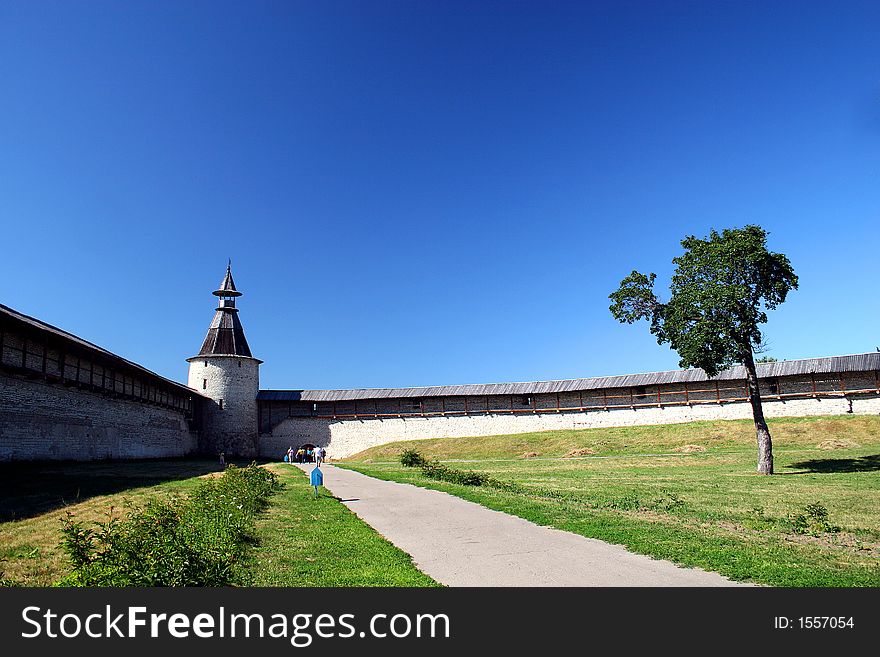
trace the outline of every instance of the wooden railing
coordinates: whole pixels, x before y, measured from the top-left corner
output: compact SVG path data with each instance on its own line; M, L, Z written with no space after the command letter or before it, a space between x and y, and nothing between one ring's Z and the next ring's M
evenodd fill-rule
M663 390L662 385L645 387L657 388L649 393L635 388L577 392L580 404L562 406L559 393L542 393L529 395L479 396L455 397L464 401L464 409L449 409L445 398L440 397L440 410L425 410L424 400L419 401L418 409L412 401L404 398L399 400L399 409L395 412L380 412L376 410L358 409L358 401L352 400L343 403L354 408L350 411L338 409L336 402L316 402L311 409L289 403L286 413L271 401L260 402L260 428L272 427L291 417L326 419L361 419L416 418L503 414L543 414L604 411L627 409L654 408L742 403L749 401L747 385L743 383L735 386L721 385L717 382L702 382L700 387L684 384L674 384L681 389ZM833 379L823 379L822 384L834 383L834 389L823 390L818 388L815 376L806 381L800 376L797 381L789 380L788 384L809 385L809 390L784 392L785 378L775 379L775 391L762 394L762 401L816 398L845 398L858 395L880 395L880 372L873 372L875 387L847 389L846 376L842 374ZM537 406L538 397L545 398L555 394L556 406ZM530 398L528 406L517 406L516 399ZM492 398L505 400L503 405L489 403ZM770 388L770 380L764 380L763 388ZM596 404L585 404L584 400L602 401ZM407 411L403 407L404 402L413 404ZM700 398L703 394L712 398Z

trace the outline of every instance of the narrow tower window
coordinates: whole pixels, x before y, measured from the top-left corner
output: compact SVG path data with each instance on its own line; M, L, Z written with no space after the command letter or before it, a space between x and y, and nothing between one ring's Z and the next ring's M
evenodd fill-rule
M207 385L207 379L203 379L203 389L206 389Z
M204 364L206 368L208 365L208 361L205 361Z
M219 401L219 407L221 411L223 408L223 401L221 398Z

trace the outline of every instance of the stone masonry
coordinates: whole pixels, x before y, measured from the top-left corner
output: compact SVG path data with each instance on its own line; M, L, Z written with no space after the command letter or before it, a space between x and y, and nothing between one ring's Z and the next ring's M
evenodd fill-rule
M432 438L488 436L554 430L680 423L710 420L751 419L751 408L747 402L649 408L627 408L578 412L519 414L487 414L466 416L339 419L290 417L280 422L271 432L260 436L260 453L267 457L278 457L291 445L295 448L304 443L325 446L330 458L344 458L373 446L397 441ZM851 407L849 400L842 398L812 398L781 401L764 401L764 411L767 418L791 416L861 414L880 414L880 395L853 397Z
M0 381L0 461L57 459L81 460L147 458L182 456L195 452L197 445L197 436L182 413L176 410L147 404L138 401L103 396L86 390L17 377L3 377Z

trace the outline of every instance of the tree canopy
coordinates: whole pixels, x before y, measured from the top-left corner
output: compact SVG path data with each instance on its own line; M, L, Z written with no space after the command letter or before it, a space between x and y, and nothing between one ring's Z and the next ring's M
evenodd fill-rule
M766 313L785 301L788 292L798 287L798 280L786 255L767 251L767 232L756 224L737 229L713 230L705 240L689 235L681 243L686 252L672 261L676 266L672 279L669 302L662 303L654 293L655 273L647 275L634 271L621 282L620 288L608 296L612 300L611 313L621 322L632 323L641 319L649 319L652 332L660 344L668 343L679 355L681 367L700 367L711 377L730 365L752 358L752 349L763 342L759 325L767 321Z

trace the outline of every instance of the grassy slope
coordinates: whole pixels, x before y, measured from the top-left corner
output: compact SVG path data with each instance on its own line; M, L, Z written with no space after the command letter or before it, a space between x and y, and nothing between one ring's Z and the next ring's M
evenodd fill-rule
M58 547L62 517L69 510L85 521L105 520L111 506L116 514L124 513L126 504L142 505L152 496L184 494L205 474L220 470L214 461L188 459L121 462L17 464L2 469L0 521L0 570L8 578L28 586L49 586L69 571L65 553ZM257 585L428 586L437 584L413 566L409 556L395 548L336 500L326 496L313 501L304 475L288 466L272 465L287 487L272 499L270 510L257 524L258 542L249 559L249 568Z
M771 422L778 476L764 477L755 474L754 432L750 421L703 422L694 424L552 432L474 439L441 439L384 445L355 456L345 465L371 475L439 489L542 524L625 545L637 552L714 570L734 578L784 586L837 586L880 585L880 455L880 417L779 418ZM514 493L435 482L390 460L404 448L415 446L425 455L451 462L452 467L478 470L525 487L527 493ZM840 532L813 531L816 535L795 535L787 517L803 513L805 505L818 501L828 508L830 522L842 528ZM829 451L816 448L817 444L831 438L859 446ZM578 448L594 449L598 456L565 459L558 457ZM680 454L672 451L685 445L705 446L705 453ZM538 452L541 457L522 459L527 452Z
M254 586L439 586L435 581L415 568L410 557L379 535L324 489L316 500L304 472L295 467L283 464L268 465L278 474L286 488L274 498L267 518L261 521L258 530L259 545L253 553L251 568Z
M689 444L705 446L715 451L736 450L753 447L755 440L754 424L751 420L707 421L679 424L552 431L471 438L444 438L390 443L372 448L346 459L355 462L394 461L405 448L416 447L426 456L445 460L466 459L520 458L526 453L535 452L544 457L561 457L573 449L591 448L599 455L666 453ZM784 450L792 447L815 448L818 443L827 439L847 439L864 446L880 444L880 418L873 416L834 416L826 417L777 418L769 420L775 448Z
M193 460L156 460L123 462L4 464L2 491L2 513L0 525L0 569L8 578L29 586L49 586L70 570L64 551L58 545L61 539L61 520L68 511L87 523L106 520L111 509L116 517L126 512L127 505L143 505L151 496L184 494L195 485L200 475L219 469L213 461Z

